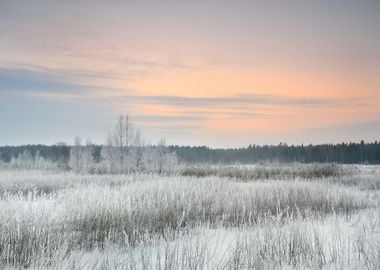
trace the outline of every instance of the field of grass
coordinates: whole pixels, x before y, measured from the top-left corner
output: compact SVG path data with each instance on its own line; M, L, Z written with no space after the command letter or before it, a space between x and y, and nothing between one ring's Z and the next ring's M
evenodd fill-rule
M178 175L162 176L151 174L119 175L81 175L59 172L23 171L0 171L0 268L69 269L322 269L380 269L380 168L375 166L308 165L277 166L221 166L184 168Z

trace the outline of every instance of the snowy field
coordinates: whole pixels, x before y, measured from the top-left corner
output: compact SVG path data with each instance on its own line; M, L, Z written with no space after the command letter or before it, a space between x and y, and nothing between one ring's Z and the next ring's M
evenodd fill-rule
M165 176L154 174L116 175L80 175L71 173L39 171L0 171L0 268L11 269L27 268L36 269L365 269L380 269L380 166L301 165L220 166L184 168L175 175Z

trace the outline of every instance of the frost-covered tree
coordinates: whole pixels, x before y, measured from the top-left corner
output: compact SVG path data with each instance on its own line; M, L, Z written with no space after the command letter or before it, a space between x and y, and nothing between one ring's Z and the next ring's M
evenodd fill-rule
M16 157L12 157L9 164L9 167L16 169L34 169L34 160L33 156L29 150L25 150Z
M77 173L81 172L82 163L81 165L82 159L82 155L81 138L78 136L76 136L74 140L74 144L70 151L70 156L69 165L72 170Z
M2 157L2 153L0 151L0 169L2 169L6 168L6 164Z
M162 173L164 171L165 161L165 156L167 153L165 146L166 142L166 140L165 138L161 138L158 143L157 146L157 155L158 169L158 173Z
M166 140L165 138L161 138L158 143L157 145L157 149L158 169L158 173L166 173L173 172L178 164L178 159L175 153L170 151L168 147L166 145Z
M89 140L87 140L86 146L82 149L81 154L81 164L82 166L81 171L87 173L93 173L95 169L95 161L94 157L95 153L95 148L93 143Z
M112 162L112 164L108 164L109 169L113 171L124 173L128 173L131 168L131 161L130 157L131 153L130 149L134 135L134 131L132 126L130 123L128 114L127 116L120 115L119 117L113 133L108 136L106 148L103 152L103 158L108 159L107 163Z
M95 147L91 142L90 140L87 140L86 146L82 146L81 143L81 139L78 135L74 141L74 145L71 149L70 152L70 156L69 165L72 170L77 173L93 173L95 170Z
M43 157L41 155L39 150L38 149L34 157L34 169L43 170L55 170L58 168L58 164L55 163L50 160L46 159Z
M134 171L143 171L145 167L144 162L144 153L146 150L144 140L141 135L140 130L137 130L133 142L133 144L130 148L130 152L128 157L130 162L131 168Z
M41 156L39 151L38 149L34 155L33 155L31 151L27 149L20 153L16 156L11 157L10 161L6 162L0 159L0 168L10 169L31 170L55 170L58 168L58 164Z
M161 139L156 146L150 145L146 145L140 130L135 130L130 122L128 114L125 116L119 116L114 132L109 134L106 141L106 144L102 146L100 154L100 164L97 165L97 172L108 173L121 173L140 172L144 171L151 172L166 173L174 171L178 163L178 159L174 153L170 152L169 148L165 144L165 139Z
M166 146L166 142L164 138L161 138L157 144L158 145L152 145L145 147L144 156L144 160L145 170L149 172L156 172L161 174L164 173L169 173L174 172L179 164L178 158L175 153L170 151L168 147Z
M34 158L34 167L39 169L46 170L48 169L50 165L49 162L42 157L39 150L37 150L37 151Z
M106 140L106 144L102 146L101 151L101 162L104 167L105 172L110 173L116 173L117 171L117 165L119 161L119 158L117 158L117 154L115 148L114 150L113 142L113 138L111 134L109 134Z
M117 151L117 155L119 160L119 164L121 172L124 172L125 167L124 154L125 150L126 151L127 146L124 145L124 141L125 133L127 129L124 126L124 116L120 115L115 129L114 136L114 142L115 146L113 150Z
M101 150L101 159L107 171L113 173L127 173L134 169L135 160L133 159L134 152L131 151L135 137L134 129L129 120L129 116L127 114L126 116L120 115L114 130L114 132L108 135L106 145L103 146Z

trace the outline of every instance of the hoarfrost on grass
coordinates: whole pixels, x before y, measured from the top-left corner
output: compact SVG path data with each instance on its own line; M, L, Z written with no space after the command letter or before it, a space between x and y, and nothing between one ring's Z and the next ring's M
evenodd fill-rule
M27 171L0 171L0 267L11 267L89 269L210 269L324 268L329 267L346 268L351 265L357 268L378 269L380 254L379 232L380 228L379 194L377 189L361 180L369 178L375 182L380 180L377 169L357 167L365 172L355 180L350 179L356 175L345 175L316 179L292 179L282 180L258 179L254 181L242 182L237 179L214 176L205 177L161 176L154 174L108 175L78 175L70 173Z

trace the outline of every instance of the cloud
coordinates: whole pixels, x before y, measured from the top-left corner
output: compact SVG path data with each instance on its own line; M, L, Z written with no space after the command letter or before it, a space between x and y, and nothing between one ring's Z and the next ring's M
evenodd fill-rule
M0 61L0 93L19 95L26 95L38 98L45 98L64 100L75 99L85 101L99 100L101 93L106 93L110 91L116 92L121 91L125 92L127 90L114 87L106 87L98 86L95 81L99 79L116 79L117 75L107 71L101 72L86 70L71 69L53 68L49 68L36 65L11 64L11 68L4 67L4 63Z
M234 119L258 119L269 118L273 117L278 116L277 114L273 113L262 113L250 111L243 111L239 109L231 110L208 110L198 109L196 110L189 110L184 112L185 114L194 115L198 115L219 116L223 116Z
M344 99L322 98L304 98L272 95L268 95L249 93L243 93L234 95L219 97L196 97L174 96L158 95L154 96L138 95L140 96L135 95L111 96L115 100L131 102L138 102L146 104L161 104L173 106L192 107L204 107L223 106L244 104L245 105L273 105L280 106L284 105L291 106L311 107L332 106L347 105L356 103L360 99Z
M11 68L4 68L0 63L0 91L16 91L39 94L46 97L53 93L58 93L57 97L62 98L66 95L71 97L75 94L84 98L94 98L95 92L102 90L106 93L110 90L119 90L127 91L123 89L109 88L83 83L77 78L92 78L96 79L109 78L117 78L119 74L115 74L106 71L100 72L88 70L68 69L55 69L32 65L29 65L21 67L16 65ZM329 98L295 97L250 93L240 93L228 96L212 97L197 97L166 95L133 95L129 89L126 94L120 95L106 95L108 99L117 103L154 104L160 104L175 107L202 108L209 107L207 108L226 106L246 106L261 105L284 106L311 107L320 107L352 105L359 104L364 99L356 98Z
M168 122L197 122L205 120L205 117L200 116L196 116L188 114L178 115L162 115L140 114L136 114L138 115L133 115L133 120L144 123L158 123L162 125Z
M90 88L74 83L67 79L68 74L64 72L60 72L53 70L34 68L8 68L0 67L0 92L16 93L15 92L28 94L39 93L61 93L72 94L77 93L84 94L88 94Z
M108 110L107 114L116 114L127 111L131 114L134 123L138 126L155 132L191 134L209 129L216 123L232 123L236 120L245 121L247 125L252 124L251 120L258 120L267 119L273 122L286 118L283 108L300 108L303 112L305 109L322 110L340 107L344 108L362 105L365 99L329 98L297 97L251 93L241 93L227 96L211 97L197 97L166 95L139 95L129 90L123 90L123 95L107 94L116 92L122 89L108 88L79 83L74 79L76 74L85 75L95 78L108 75L85 70L81 73L76 70L69 70L51 69L38 66L31 66L6 68L0 66L0 93L10 93L15 95L33 97L36 104L40 98L46 102L50 100L53 105L55 101L68 103L83 107L88 105L92 108L102 108ZM294 109L292 113L297 113Z

